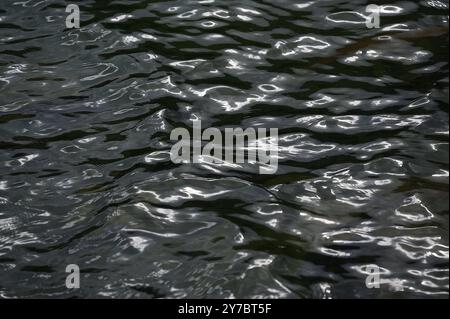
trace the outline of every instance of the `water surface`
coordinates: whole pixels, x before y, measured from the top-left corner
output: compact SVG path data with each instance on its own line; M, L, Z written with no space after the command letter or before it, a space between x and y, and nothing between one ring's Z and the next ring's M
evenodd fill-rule
M151 298L448 298L448 1L438 0L375 2L388 6L381 16L381 29L368 29L361 18L369 1L303 1L297 0L73 1L81 8L81 29L65 29L67 0L1 0L0 11L0 297L53 298L78 297ZM170 131L177 127L191 127L193 119L200 119L204 127L259 127L280 129L279 170L275 175L260 175L254 165L173 164L170 160ZM378 265L386 282L378 289L367 289L365 266ZM81 267L81 289L67 290L65 266L74 263ZM402 282L403 291L396 291L389 282Z

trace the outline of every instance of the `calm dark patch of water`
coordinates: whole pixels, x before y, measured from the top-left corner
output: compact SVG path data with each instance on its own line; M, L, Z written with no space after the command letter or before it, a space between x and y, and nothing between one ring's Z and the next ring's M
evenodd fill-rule
M448 161L448 0L375 2L386 5L379 29L368 29L360 18L370 1L239 0L119 1L1 0L0 11L0 297L23 297L248 298L387 298L448 298ZM260 175L253 165L174 165L170 160L170 131L176 127L190 127L194 118L201 119L204 127L272 127L280 129L279 171L274 175ZM76 263L81 269L81 289L71 291L65 287L65 266ZM66 29L66 7L70 2L81 6L81 29ZM366 265L379 265L384 282L378 290L366 288ZM402 282L403 291L396 291L394 283Z

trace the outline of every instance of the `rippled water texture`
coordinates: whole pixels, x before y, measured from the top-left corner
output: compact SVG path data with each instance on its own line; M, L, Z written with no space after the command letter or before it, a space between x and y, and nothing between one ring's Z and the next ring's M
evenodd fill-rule
M22 297L251 298L347 298L448 298L448 33L448 1L429 0L384 2L380 29L367 29L363 19L368 2L357 0L317 1L283 0L75 1L81 8L81 29L65 29L67 2L46 0L1 0L0 11L0 297ZM255 127L278 128L280 133L279 171L274 175L259 175L257 167L247 164L207 164L175 165L170 160L170 131L177 127L191 127L193 119L201 119L203 127ZM65 289L65 266L77 263L82 271L80 290ZM379 265L384 281L379 290L366 288L366 265ZM392 282L403 283L404 291L395 291Z

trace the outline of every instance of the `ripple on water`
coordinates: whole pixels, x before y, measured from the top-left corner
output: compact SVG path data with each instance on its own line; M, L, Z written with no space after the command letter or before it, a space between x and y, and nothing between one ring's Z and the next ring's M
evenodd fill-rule
M83 0L81 29L65 29L65 1L24 0L0 2L0 295L4 297L109 297L176 298L222 297L229 298L385 298L448 297L448 1L397 1L381 7L381 29L366 29L365 1L196 1L132 1L106 5L101 1ZM253 165L203 161L194 165L174 165L170 160L170 131L176 127L192 127L192 119L201 119L203 127L275 127L280 130L277 174L261 176ZM65 289L65 266L73 263L81 266L83 288L75 292ZM386 283L379 290L366 289L367 266L378 265Z

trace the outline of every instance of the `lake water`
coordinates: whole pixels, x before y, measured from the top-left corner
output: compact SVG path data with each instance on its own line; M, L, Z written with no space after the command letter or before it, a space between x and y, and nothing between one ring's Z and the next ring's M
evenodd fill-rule
M448 200L448 0L372 1L383 6L379 28L367 28L364 18L368 1L239 0L117 1L1 0L0 11L0 297L51 298L82 297L103 298L448 298L449 205ZM203 127L279 128L278 172L263 176L252 163L174 164L170 159L172 129L179 127L191 128L193 119L201 119ZM80 6L81 29L66 29L66 7L70 2ZM68 264L77 264L81 271L80 289L68 289L65 284ZM381 287L369 289L365 281L379 267Z

